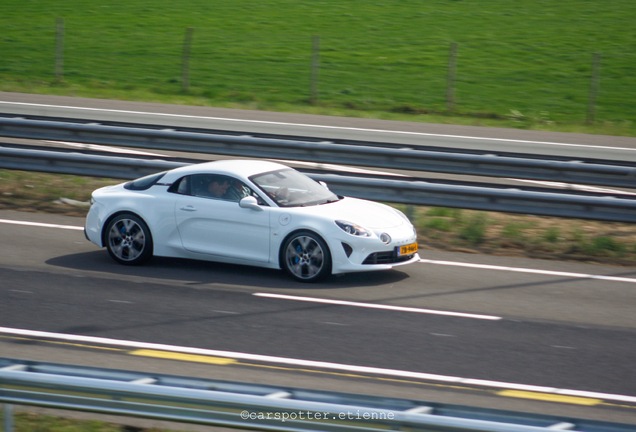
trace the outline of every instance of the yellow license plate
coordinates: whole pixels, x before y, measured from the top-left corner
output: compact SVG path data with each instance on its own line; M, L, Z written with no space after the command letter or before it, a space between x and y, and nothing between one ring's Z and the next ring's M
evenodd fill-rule
M399 256L410 255L415 254L418 250L418 245L417 243L414 243L406 245L400 247L398 253Z

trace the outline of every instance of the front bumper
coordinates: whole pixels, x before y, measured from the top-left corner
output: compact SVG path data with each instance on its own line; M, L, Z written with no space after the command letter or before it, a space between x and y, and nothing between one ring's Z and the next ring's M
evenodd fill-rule
M397 267L419 262L421 259L418 253L416 253L407 260L399 262L383 264L358 264L350 262L346 262L334 263L332 271L333 274L356 272L378 271L385 270L389 270Z

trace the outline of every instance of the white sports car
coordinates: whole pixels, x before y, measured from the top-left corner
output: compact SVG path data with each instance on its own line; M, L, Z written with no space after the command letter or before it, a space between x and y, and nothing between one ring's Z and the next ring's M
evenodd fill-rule
M117 185L100 188L93 192L85 229L86 238L100 247L106 247L111 257L121 264L140 264L152 256L175 257L283 269L296 279L305 282L314 282L331 274L386 269L418 261L418 247L415 229L404 214L390 206L359 199L337 196L324 185L293 169L274 162L246 160L225 160L186 166Z

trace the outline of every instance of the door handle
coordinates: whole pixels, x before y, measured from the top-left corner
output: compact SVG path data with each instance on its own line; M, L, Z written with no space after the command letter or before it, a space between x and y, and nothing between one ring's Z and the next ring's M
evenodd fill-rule
M189 205L187 206L181 207L180 210L189 212L193 212L197 210L194 206Z

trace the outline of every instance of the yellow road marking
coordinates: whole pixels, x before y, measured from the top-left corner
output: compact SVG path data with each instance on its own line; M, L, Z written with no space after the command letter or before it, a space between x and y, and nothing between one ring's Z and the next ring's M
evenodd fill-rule
M496 393L501 396L537 400L543 401L564 403L591 406L602 404L603 400L591 398L580 397L559 395L557 394L542 393L516 390L503 390Z
M144 349L139 349L128 352L132 355L149 357L165 359L186 361L222 365L227 365L236 363L236 359L201 355L187 354L175 352Z

